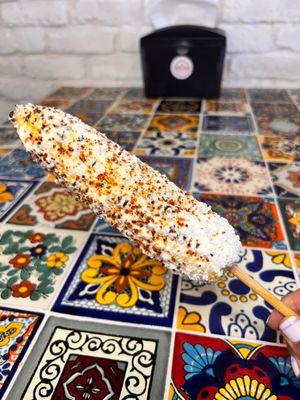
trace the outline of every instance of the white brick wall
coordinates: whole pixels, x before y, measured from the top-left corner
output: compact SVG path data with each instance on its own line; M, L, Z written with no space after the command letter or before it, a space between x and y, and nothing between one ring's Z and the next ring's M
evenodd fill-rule
M6 104L22 100L35 101L50 90L64 84L79 85L141 85L141 73L139 55L139 37L153 30L151 14L153 7L161 0L0 0L0 111L6 109ZM224 82L224 86L291 87L300 87L300 0L163 0L169 20L176 23L208 23L226 30L228 41Z

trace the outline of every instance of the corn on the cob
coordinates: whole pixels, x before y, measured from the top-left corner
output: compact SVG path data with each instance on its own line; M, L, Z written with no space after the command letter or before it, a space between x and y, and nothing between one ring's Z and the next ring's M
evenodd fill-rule
M207 281L222 274L224 269L237 261L241 245L238 237L227 220L214 213L206 204L199 202L172 183L166 177L123 149L104 135L76 118L56 109L28 104L27 106L18 105L10 116L25 147L44 168L55 175L60 182L80 200L86 202L96 214L106 219L106 221L140 246L145 254L161 261L165 266L194 280Z

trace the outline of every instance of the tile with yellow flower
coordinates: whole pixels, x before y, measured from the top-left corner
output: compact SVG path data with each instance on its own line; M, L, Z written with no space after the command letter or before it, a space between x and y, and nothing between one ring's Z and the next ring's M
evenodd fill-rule
M284 222L291 249L296 251L300 251L300 199L299 198L295 199L278 199L281 212Z
M93 234L90 238L64 286L55 304L54 309L59 312L64 312L76 315L90 315L88 316L124 321L168 326L172 325L177 282L177 277L173 275L158 261L152 260L142 253L140 249L121 236L98 235Z
M91 226L96 217L94 213L85 205L75 200L73 196L65 191L61 186L50 180L47 180L41 184L12 216L8 222L12 224L34 226L39 224L45 227L87 231Z
M285 346L273 345L267 345L263 343L238 340L227 340L208 336L176 333L175 340L170 388L168 400L292 400L300 398L300 379L296 377L292 369L289 355Z
M294 263L294 264L296 268L296 270L300 276L300 253L293 253Z
M183 279L181 286L180 304L177 319L177 328L181 330L210 333L240 338L246 338L254 340L263 340L273 342L281 341L280 335L265 324L272 308L228 271L216 284L207 285L199 284ZM282 297L296 289L295 277L292 268L290 256L287 252L271 250L265 251L249 249L244 248L240 254L239 265L265 287L277 296Z
M42 315L38 313L22 312L7 308L1 307L0 312L0 398L3 399L4 393L27 349L42 319Z
M40 230L28 230L28 228L20 227L17 229L12 225L3 225L0 231L0 298L2 304L12 306L24 305L33 306L43 309L47 309L52 301L58 286L72 264L78 248L81 245L84 235L77 233L70 235L65 231L48 229L47 232Z
M30 191L34 187L35 183L33 182L25 182L9 180L1 180L0 183L0 221L7 217L7 216L16 206Z

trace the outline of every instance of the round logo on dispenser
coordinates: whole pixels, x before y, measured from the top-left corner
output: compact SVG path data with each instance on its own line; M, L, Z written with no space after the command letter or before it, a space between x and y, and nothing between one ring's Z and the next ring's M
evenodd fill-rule
M172 61L170 65L170 71L173 76L177 79L182 80L189 78L193 72L194 66L192 61L189 57L183 56L176 56Z

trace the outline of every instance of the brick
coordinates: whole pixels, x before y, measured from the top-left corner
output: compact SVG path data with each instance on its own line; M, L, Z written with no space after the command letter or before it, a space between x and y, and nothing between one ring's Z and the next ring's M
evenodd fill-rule
M22 76L23 74L23 61L21 57L15 56L6 56L4 57L0 57L0 76L3 77L8 76L6 77Z
M277 32L276 38L276 42L278 46L296 51L300 51L300 27L298 24L296 25L285 24L280 26Z
M117 40L117 49L122 51L123 52L138 52L140 47L140 38L144 36L145 34L150 33L153 29L150 27L146 27L144 28L139 30L135 29L136 30L126 29L122 29L118 35Z
M300 9L299 2L294 0L224 0L222 20L228 22L264 22L285 21L287 22L300 20Z
M117 81L124 80L139 80L141 77L141 72L140 59L138 54L117 53L112 55L106 56L102 56L94 57L90 58L89 63L90 73L92 78L103 80L108 79Z
M1 4L2 23L6 25L15 26L46 25L57 26L66 24L68 22L67 9L67 5L66 1L56 0L28 0L24 1L20 1L12 3L10 2Z
M103 54L112 53L114 49L114 41L117 30L112 28L105 29L105 28L93 26L77 26L73 27L70 27L52 30L48 31L48 49L53 52L64 53L68 52L81 54L82 53Z
M83 78L85 74L85 69L83 59L80 57L72 56L40 55L36 56L29 56L25 58L24 62L26 75L29 77L41 79L70 79L70 80Z
M46 42L45 41L45 32L43 28L35 27L23 27L21 28L15 28L14 31L16 38L18 50L24 53L40 53L44 51Z
M218 0L205 0L201 1L189 0L165 0L161 1L153 0L145 0L146 20L146 24L151 24L154 20L160 23L157 27L167 26L177 24L190 24L203 25L211 27L215 27L216 25L218 14Z
M300 54L295 54L279 52L256 56L258 55L248 55L241 54L237 55L232 55L230 73L239 78L240 77L267 79L292 80L300 79L300 71L299 67L300 63Z
M15 52L17 48L17 43L15 35L13 30L12 29L0 28L0 39L1 37L0 44L0 54L10 54Z
M245 24L223 24L219 27L224 30L226 34L227 40L227 47L229 52L239 52L243 53L252 52L257 53L275 50L275 44L273 38L273 29L272 25L266 24L257 24L253 25Z
M81 24L89 22L96 22L104 24L107 26L133 25L137 25L143 18L142 0L77 0L70 10L70 18L72 23L77 23Z
M52 82L36 79L28 79L23 77L19 78L8 78L0 77L0 96L1 96L9 100L13 100L15 102L33 102L37 101L42 98L48 93L49 93L54 86Z

